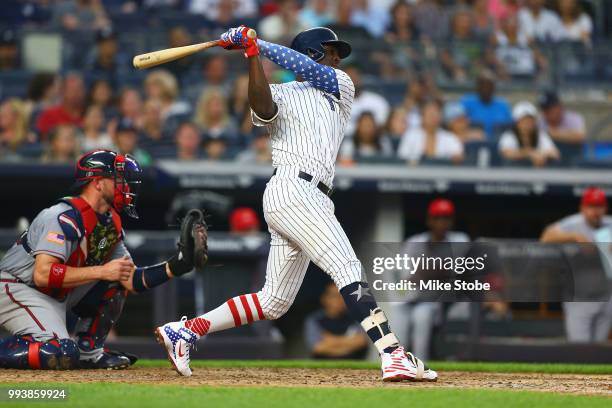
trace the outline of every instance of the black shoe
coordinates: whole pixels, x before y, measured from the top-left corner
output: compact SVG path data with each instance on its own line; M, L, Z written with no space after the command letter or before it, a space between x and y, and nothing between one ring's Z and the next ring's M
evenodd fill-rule
M111 355L116 356L120 356L127 357L130 361L130 365L134 365L139 358L140 357L134 354L122 351L108 349L104 347L104 352Z
M116 370L127 369L130 365L130 359L122 355L114 355L110 353L104 352L95 360L80 360L80 368L87 369L97 369Z

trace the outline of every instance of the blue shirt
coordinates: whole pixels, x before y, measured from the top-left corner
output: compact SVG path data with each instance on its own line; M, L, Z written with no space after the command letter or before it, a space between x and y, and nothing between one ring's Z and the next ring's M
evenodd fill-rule
M493 139L495 128L499 126L510 125L512 122L511 110L509 105L503 98L493 98L491 102L486 105L477 94L467 94L460 100L465 108L469 119L471 123L482 127L489 139Z

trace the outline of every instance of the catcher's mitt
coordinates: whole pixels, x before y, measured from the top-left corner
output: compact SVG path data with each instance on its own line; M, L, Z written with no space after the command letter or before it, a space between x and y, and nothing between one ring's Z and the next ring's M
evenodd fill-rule
M170 269L175 276L179 276L191 271L194 267L201 270L208 258L207 233L207 226L202 211L197 209L191 209L182 220L178 246L178 253L168 261Z

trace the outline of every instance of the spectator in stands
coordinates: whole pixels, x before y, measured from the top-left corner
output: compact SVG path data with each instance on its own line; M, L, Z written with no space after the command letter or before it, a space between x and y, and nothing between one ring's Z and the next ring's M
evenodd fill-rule
M25 143L32 142L34 137L29 130L28 126L29 122L27 108L23 101L18 98L10 98L0 103L0 152L3 150L12 152L14 153L19 147Z
M142 99L139 91L133 88L123 88L119 94L118 109L120 116L129 119L139 128L143 128L143 122Z
M563 28L563 32L559 35L560 40L575 42L582 42L585 46L590 46L592 41L593 23L591 17L583 11L581 6L578 0L556 0L556 9L561 21Z
M461 245L470 241L468 235L462 232L452 230L455 219L455 207L452 201L440 197L431 201L428 206L426 219L427 231L410 237L404 242L402 253L413 256L422 256L426 254L430 256L457 256L468 249ZM409 345L415 354L430 356L431 339L435 326L441 323L444 310L442 302L433 301L438 297L422 292L417 294L413 293L403 297L404 303L396 302L392 303L391 312L398 317L394 321L394 327L400 339ZM431 279L437 271L417 271L415 275L421 279ZM400 279L410 278L406 276L399 276Z
M351 65L344 70L353 81L355 88L355 93L353 105L351 112L351 118L346 130L346 135L353 135L358 118L366 111L371 112L375 117L377 127L383 127L389 114L390 108L389 104L383 96L373 91L363 89L362 82L361 71L357 65Z
M608 205L604 190L594 187L590 187L584 191L578 213L564 218L546 228L541 237L541 241L545 243L580 243L589 250L588 243L603 241L598 235L603 232L603 240L609 246L609 232L612 227L612 217L606 215L608 209ZM573 342L607 342L612 324L612 301L602 302L592 301L594 302L564 302L563 307L565 315L565 324L568 341ZM590 252L595 253L596 249Z
M202 139L198 127L194 124L190 122L183 122L178 128L176 132L176 159L180 161L193 161L201 158L201 145Z
M108 118L112 115L117 114L114 111L114 104L115 102L112 88L108 80L103 79L95 80L90 87L87 99L87 106L95 105L101 108L105 118Z
M338 0L336 4L335 21L327 26L337 34L339 38L343 38L355 44L367 44L372 38L368 31L363 27L354 25L352 20L354 9L353 0Z
M535 76L544 71L548 64L545 58L529 40L526 35L519 30L519 23L516 15L510 15L501 20L501 30L496 32L494 40L495 47L494 58L489 65L495 66L497 76L503 79L508 79L512 78L521 79L533 79Z
M303 26L298 16L299 12L299 6L296 0L280 0L278 12L272 14L262 19L259 23L257 33L263 38L269 41L277 43L289 44L294 37L300 32L310 27Z
M472 126L479 126L483 128L489 140L493 140L501 128L509 126L512 122L512 118L509 105L504 99L495 96L495 78L492 72L488 70L482 70L477 79L475 94L468 94L461 98L461 102L466 109L468 117Z
M164 69L153 70L145 79L144 84L146 99L157 99L161 104L161 115L163 122L172 116L183 116L191 113L191 106L186 102L178 99L179 93L179 88L176 78L168 71Z
M71 125L80 126L82 123L82 116L84 112L85 104L85 89L83 79L79 74L71 73L64 78L62 85L62 89L61 104L50 107L41 112L37 122L36 126L40 134L41 140L45 140L48 133L51 129L59 125Z
M228 70L227 59L224 54L215 54L208 58L203 67L202 74L203 72L203 81L202 88L211 87L216 87L220 88L225 92L229 92L232 84L230 78L228 78Z
M441 95L432 77L425 74L421 74L410 80L408 85L407 92L403 102L403 106L407 113L407 118L408 128L421 127L421 114L423 105L430 99L434 99L441 100Z
M445 6L443 0L421 0L416 4L415 13L415 19L419 32L428 39L435 40L444 39L448 37L450 16L449 10Z
M95 47L86 59L85 66L89 73L96 77L103 78L113 83L117 83L127 72L128 68L128 62L126 56L120 52L119 46L116 33L109 27L97 30L96 37L96 43Z
M520 0L488 0L488 12L494 19L498 28L502 20L508 17L517 15L520 8Z
M99 105L92 104L87 109L84 117L83 126L83 133L84 137L82 143L83 151L90 151L96 149L110 149L114 146L110 135L106 132L104 127L105 123L104 113L102 109Z
M52 19L55 26L67 31L88 31L106 28L110 26L110 22L106 15L102 1L82 0L62 0L52 8L53 14Z
M522 7L518 14L519 22L521 33L531 41L558 41L563 31L563 26L558 16L553 12L545 8L545 0L526 0L526 6Z
M163 129L162 106L160 101L156 99L151 99L145 102L143 112L142 119L143 145L159 145L166 141L163 138ZM136 125L138 123L132 122Z
M472 0L471 10L473 18L473 31L475 36L483 40L488 41L495 31L495 20L489 13L488 6L489 0Z
M238 130L236 123L229 113L227 100L222 92L218 89L214 88L210 88L202 92L198 101L194 118L194 122L198 125L204 134L206 139L218 139L222 138L226 143L230 143L234 146L239 143Z
M240 136L244 138L251 134L254 127L252 123L250 106L248 100L248 75L242 74L235 79L233 85L230 102L230 111L239 128Z
M320 299L321 305L320 309L308 315L304 323L304 339L311 356L318 359L365 359L368 349L368 339L359 324L350 317L342 297L333 282L329 282L325 287Z
M346 138L342 144L339 154L340 165L350 165L361 159L381 159L387 157L391 157L393 153L393 148L391 142L383 135L381 127L377 125L373 112L368 111L363 111L358 118L355 131L351 138Z
M228 147L227 143L225 139L221 137L214 138L214 137L207 136L204 143L204 148L206 155L206 159L214 161L225 159L228 151Z
M371 57L372 61L380 64L381 77L392 79L396 78L405 79L406 73L415 72L422 68L422 63L423 59L420 45L427 41L421 41L421 36L416 26L413 7L404 1L398 0L390 10L391 21L384 35L384 38L389 47L388 51L379 51L372 53Z
M115 149L111 149L123 154L131 154L141 165L146 166L150 165L152 161L151 155L138 147L138 131L134 123L130 120L126 118L120 118L114 134Z
M451 32L445 44L441 49L440 56L440 61L447 76L452 80L456 82L464 82L471 77L471 72L477 69L479 65L482 65L485 46L485 41L477 37L474 30L474 22L473 15L468 8L458 8L452 16L451 25Z
M35 124L40 112L58 103L60 95L61 83L60 79L56 74L50 73L40 73L33 76L29 83L27 92L26 101L28 112L30 112L30 123Z
M540 98L539 103L542 113L542 120L540 124L543 131L550 135L554 142L567 144L582 145L586 139L586 127L584 119L581 114L569 110L565 108L558 95L554 91L549 91L542 94Z
M459 138L459 139L463 144L476 141L483 141L485 137L484 131L480 128L471 126L464 106L459 102L449 102L445 104L443 113L445 125L449 131Z
M402 107L394 108L389 116L385 127L384 138L388 140L391 144L394 155L397 151L403 136L406 132L408 128L407 115L406 110Z
M353 25L365 28L372 37L377 38L382 38L389 23L389 14L387 10L368 0L353 0L354 7L351 19Z
M333 21L333 17L331 13L328 0L308 0L300 12L298 17L301 25L308 28L315 27L325 26Z
M193 44L195 42L187 29L181 26L177 26L168 31L168 47L171 48L186 46ZM191 70L196 59L195 55L191 55L179 59L166 64L166 68L176 77L180 79L182 77Z
M512 129L503 133L499 141L499 150L503 158L510 162L519 162L526 161L537 167L544 167L548 162L560 159L560 154L554 143L548 134L540 128L537 121L538 113L536 107L529 102L522 101L516 104L513 109L512 114L514 122Z
M258 234L260 229L260 222L256 212L251 207L238 207L232 211L229 217L229 230L232 234L245 236Z
M422 113L421 126L417 128L411 128L406 132L401 141L398 150L398 156L402 159L406 160L410 165L415 165L424 159L440 161L448 161L454 163L459 163L463 161L463 145L457 136L445 130L441 127L442 121L441 108L440 103L434 100L430 100L422 107Z
M420 35L416 23L414 13L414 7L410 4L403 0L398 0L391 9L391 21L385 34L385 39L392 44L418 41Z
M255 133L251 140L250 147L237 155L236 161L244 163L257 164L269 164L272 160L272 154L269 134L264 130L258 130Z
M193 14L203 14L209 21L217 21L221 15L226 13L228 9L231 10L231 18L238 20L257 16L257 9L258 5L256 0L189 0L187 10Z
M20 59L16 33L11 29L5 29L0 32L0 71L9 71L19 69L21 64Z
M42 157L42 163L54 163L73 164L77 160L80 153L80 150L78 142L77 129L75 126L67 124L60 124L52 129L49 134L46 150Z

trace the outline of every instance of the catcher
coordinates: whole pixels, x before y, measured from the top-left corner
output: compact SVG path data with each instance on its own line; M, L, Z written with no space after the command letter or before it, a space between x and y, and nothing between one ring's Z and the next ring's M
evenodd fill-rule
M11 337L0 340L0 367L28 369L66 369L87 368L124 369L135 362L136 356L105 350L104 345L106 337L120 315L128 292L141 293L203 265L207 258L207 233L202 211L190 210L181 225L181 235L177 253L167 261L153 266L138 267L133 262L125 245L120 212L136 219L136 199L141 180L141 168L133 157L106 150L97 150L81 156L76 165L76 182L74 186L79 192L78 196L62 198L58 203L40 212L33 221L29 229L23 233L0 261L0 326L12 333ZM74 339L70 337L66 325L66 312L72 310L79 318Z

